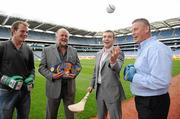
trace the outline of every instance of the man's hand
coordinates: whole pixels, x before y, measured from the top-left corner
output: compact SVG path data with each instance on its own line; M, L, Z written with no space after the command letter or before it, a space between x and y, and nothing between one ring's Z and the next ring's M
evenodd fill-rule
M133 64L129 64L125 67L124 72L124 80L126 80L132 82L134 76L136 72L136 70Z
M112 53L110 59L110 64L115 64L117 59L118 59L118 58L120 54L121 50L117 45L114 49L113 47Z
M75 79L76 75L76 74L71 73L66 77L68 78Z
M24 82L27 87L28 91L32 91L34 84L34 76L35 75L31 74L24 80Z
M68 74L64 74L62 77L62 79L75 79L76 78L76 74L70 73Z
M64 74L63 72L59 72L57 73L53 73L52 75L52 79L57 80L61 78Z
M21 76L16 75L16 76L9 77L5 75L4 74L1 78L1 83L8 86L13 89L16 90L20 90L23 84L23 77Z
M93 88L91 86L87 88L87 92L90 92L90 94L93 90Z

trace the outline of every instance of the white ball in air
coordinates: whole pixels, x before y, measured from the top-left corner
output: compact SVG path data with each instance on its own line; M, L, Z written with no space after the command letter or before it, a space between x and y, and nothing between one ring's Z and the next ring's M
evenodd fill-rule
M109 4L106 9L107 13L113 13L115 10L115 6L113 4Z

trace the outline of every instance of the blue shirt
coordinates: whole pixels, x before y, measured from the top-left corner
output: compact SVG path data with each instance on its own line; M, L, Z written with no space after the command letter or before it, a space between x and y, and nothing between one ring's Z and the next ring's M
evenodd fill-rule
M138 55L134 65L136 69L137 73L134 75L133 80L131 84L131 90L134 95L141 96L153 96L160 95L164 94L168 92L168 88L170 83L171 76L172 62L172 52L170 48L162 43L158 41L157 41L156 37L149 37L151 38L147 39L140 43L140 45L138 51Z

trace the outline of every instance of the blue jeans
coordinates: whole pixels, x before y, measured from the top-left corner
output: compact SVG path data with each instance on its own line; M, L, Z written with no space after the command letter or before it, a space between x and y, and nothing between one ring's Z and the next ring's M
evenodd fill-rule
M16 108L17 115L17 119L28 119L28 117L30 110L30 92L26 91L28 90L23 90L17 91L4 89L0 88L0 119L12 119L14 109Z

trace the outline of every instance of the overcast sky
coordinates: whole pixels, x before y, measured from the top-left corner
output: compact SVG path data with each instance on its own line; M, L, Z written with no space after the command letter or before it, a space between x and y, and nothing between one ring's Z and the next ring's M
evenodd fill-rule
M1 4L0 11L10 15L17 16L34 20L50 23L54 23L59 25L63 25L91 31L103 31L108 29L112 30L116 30L120 28L124 28L130 26L132 21L136 18L142 17L146 18L151 22L169 19L170 18L180 17L180 0L1 0L0 3ZM106 12L106 8L110 4L114 4L116 8L115 12L110 14Z

